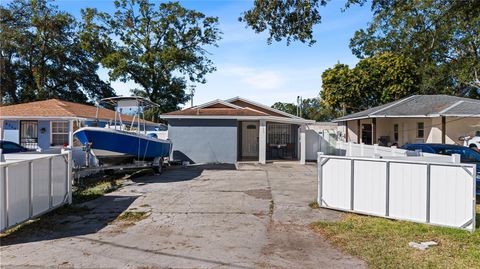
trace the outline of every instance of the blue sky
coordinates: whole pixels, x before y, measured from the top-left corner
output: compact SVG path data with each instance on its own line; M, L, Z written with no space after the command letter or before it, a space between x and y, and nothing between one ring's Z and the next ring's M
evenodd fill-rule
M365 27L371 18L370 5L352 7L342 13L341 9L347 0L334 0L329 2L326 7L321 7L322 23L316 27L314 32L317 43L310 47L305 44L298 42L287 46L285 42L266 44L267 34L255 34L251 29L245 28L245 24L238 21L239 14L252 6L252 1L243 0L191 0L179 2L186 7L198 10L209 16L218 16L223 37L217 48L208 48L217 71L207 75L207 83L197 86L193 103L198 104L215 99L225 99L237 96L248 98L269 105L278 101L285 102L294 102L299 94L305 98L318 96L321 86L321 73L338 62L354 65L359 61L351 52L348 46L350 39L356 30ZM58 0L54 3L61 9L69 12L75 16L80 18L80 8L94 7L102 11L110 12L114 10L113 0L82 1L68 0ZM111 82L118 95L130 95L129 90L135 87L134 83ZM107 70L102 70L98 73L103 79L108 80Z

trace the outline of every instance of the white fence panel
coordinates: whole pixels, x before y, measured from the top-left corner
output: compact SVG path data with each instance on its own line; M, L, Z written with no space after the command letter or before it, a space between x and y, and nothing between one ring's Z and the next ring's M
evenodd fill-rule
M5 176L6 168L4 167L0 167L0 216L0 230L7 226L6 213L6 197L4 194L6 193Z
M71 183L72 177L71 170L72 156L70 152L66 154L13 154L6 156L7 160L0 163L0 232L19 223L23 222L31 218L45 213L57 207L66 203L71 203Z
M44 211L48 210L50 206L50 187L51 189L50 176L51 168L49 159L39 159L32 163L32 171L33 199L32 203L33 209L33 215L37 215Z
M350 188L351 180L351 160L336 160L334 161L330 160L323 166L326 179L327 178L334 178L337 180L332 180L324 181L322 186L322 190L324 190L323 200L322 204L329 207L338 208L350 208L351 200L351 192L345 192L343 188Z
M415 156L422 157L422 160L425 160L424 157L430 157L432 162L441 162L448 161L452 158L449 156L420 152L409 151L402 149L394 147L387 147L376 145L357 144L350 142L346 143L346 142L337 141L336 144L336 149L335 154L331 154L331 151L328 150L328 154L342 156L369 157L398 157ZM321 151L326 154L327 152Z
M424 162L418 159L410 160L407 156L403 160L398 158L386 159L358 157L330 156L318 154L318 203L323 207L336 209L391 218L471 230L475 230L475 209L476 169L474 164L454 163L436 163L429 161L430 157L424 157Z
M52 206L56 206L64 202L67 191L67 183L65 179L67 176L67 168L65 162L62 158L53 158L52 161L52 188L53 186L52 195Z
M475 175L475 169L471 167L460 169L454 166L449 166L431 165L431 177L430 186L431 190L430 209L430 223L441 224L456 227L461 227L469 229L474 229L474 223L471 218L472 212L472 201L471 196L475 197L474 191L472 195L472 175Z
M386 188L386 162L359 161L354 161L354 203L354 211L376 215L383 215L386 211L386 197L387 193Z
M28 162L24 162L9 166L6 171L7 176L6 179L7 202L8 206L8 223L13 225L21 222L29 218L30 214L29 200L30 198L30 190L29 175L30 171Z
M389 169L390 173L389 184L389 216L398 219L410 219L419 222L426 222L427 196L427 164L397 163L390 163Z

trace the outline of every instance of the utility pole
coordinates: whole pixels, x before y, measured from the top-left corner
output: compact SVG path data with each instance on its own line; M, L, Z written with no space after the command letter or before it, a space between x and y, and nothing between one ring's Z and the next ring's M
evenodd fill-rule
M302 117L302 113L303 99L301 96L297 96L297 116Z

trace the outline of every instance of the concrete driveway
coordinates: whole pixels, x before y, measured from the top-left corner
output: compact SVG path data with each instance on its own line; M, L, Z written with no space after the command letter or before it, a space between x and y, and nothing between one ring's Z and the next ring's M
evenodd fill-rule
M52 231L34 233L28 236L8 238L1 243L1 265L8 267L23 266L93 268L355 268L364 267L364 263L333 248L320 236L310 231L307 225L316 220L336 220L340 213L321 209L313 210L308 207L308 203L314 200L316 188L316 166L285 163L263 165L243 164L236 169L232 166L215 166L179 167L171 168L161 175L138 178L127 186L86 204L91 210L84 214L68 216L52 224ZM115 220L124 211L146 211L149 217L132 223Z

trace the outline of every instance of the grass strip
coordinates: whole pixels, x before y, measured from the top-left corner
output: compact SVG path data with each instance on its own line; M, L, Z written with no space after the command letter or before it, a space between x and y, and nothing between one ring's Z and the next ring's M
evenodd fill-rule
M361 258L372 268L480 268L480 229L473 233L462 230L428 225L353 214L347 214L340 222L316 222L311 225L312 229L326 237L333 245L354 256ZM440 244L423 251L409 247L408 243L412 241L419 242L430 241L432 240ZM480 223L480 213L476 214L477 230ZM477 204L477 212L480 211L480 206Z

